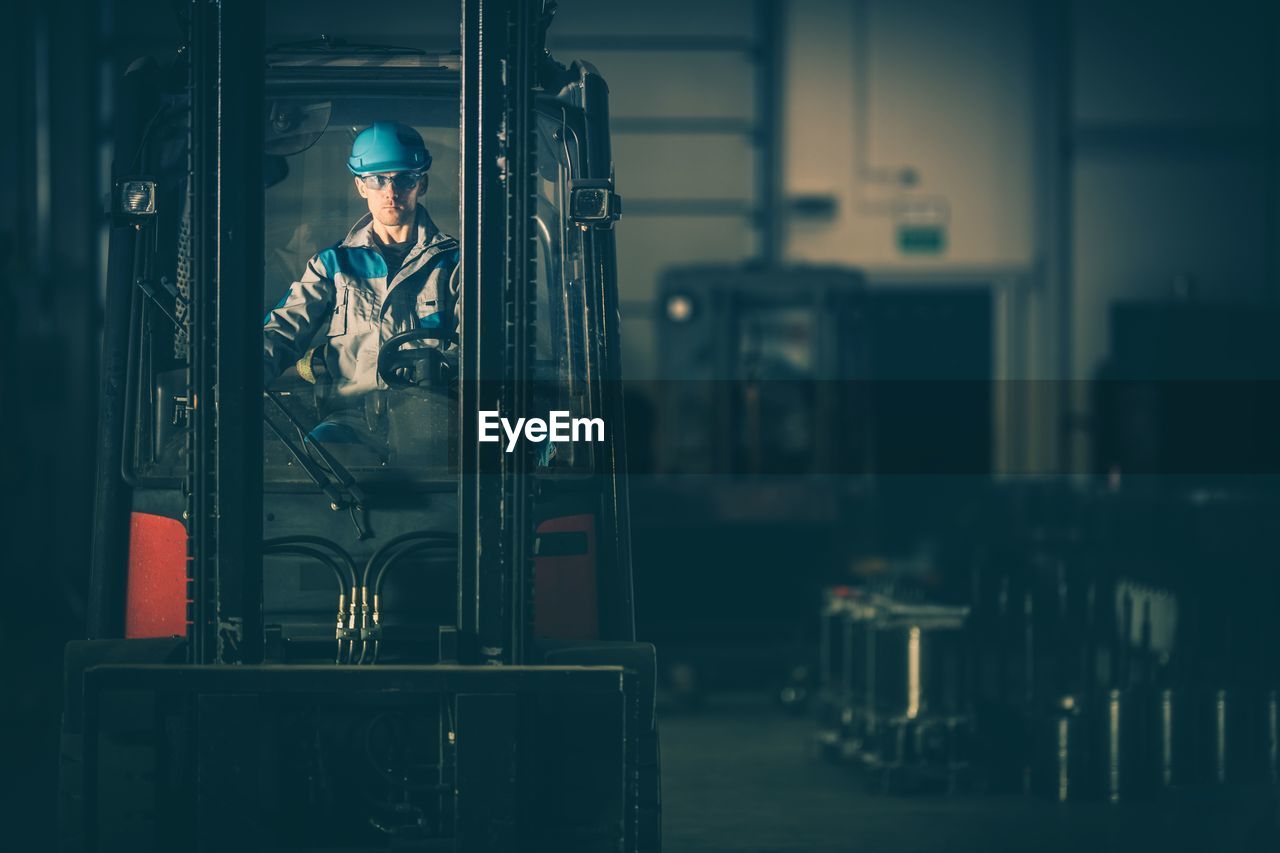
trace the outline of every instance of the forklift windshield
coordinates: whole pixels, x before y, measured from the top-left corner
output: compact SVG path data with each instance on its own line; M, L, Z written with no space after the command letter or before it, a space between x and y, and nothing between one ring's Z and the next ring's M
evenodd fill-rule
M390 98L355 95L334 97L307 86L300 92L268 92L265 158L263 313L269 343L273 334L289 345L290 361L279 378L269 382L264 441L267 482L285 482L309 478L307 454L328 452L342 465L361 475L413 480L450 478L456 464L456 395L450 394L450 376L456 376L456 321L448 287L457 264L458 180L458 103L456 93ZM408 210L409 235L400 245L380 240L370 221L372 205L392 193L361 194L347 164L357 133L376 124L410 128L422 138L430 158L425 191L409 194L418 213ZM400 359L400 368L387 367L388 339L431 322L437 336L408 344L425 357Z
M264 323L301 293L327 299L318 322L308 328L289 327L295 354L265 386L264 481L291 488L315 486L317 469L327 479L447 486L457 481L459 417L456 388L462 304L450 304L451 272L458 262L459 184L459 91L456 70L441 64L427 68L365 67L330 61L323 64L270 63L266 83L264 158L264 265L261 288ZM585 233L568 215L570 182L582 173L582 132L563 105L549 100L536 110L536 351L533 375L535 410L590 417L591 399L586 388L595 343L588 318L590 269L584 258ZM422 260L413 244L400 256L402 275L373 276L340 250L364 242L386 255L376 236L367 235L370 206L346 165L356 134L378 122L393 122L416 130L431 155L425 189L417 197L419 231L408 240L427 244ZM133 469L142 480L175 479L185 471L184 334L181 327L182 293L168 310L163 292L141 306L144 356L139 365L141 385L152 390L136 399L138 433L133 443ZM542 473L575 474L592 470L590 444L548 444L536 454ZM359 370L368 381L359 393L342 393L343 371ZM356 329L371 332L376 346L342 349ZM320 295L302 285L319 273L337 281ZM395 299L410 306L394 317Z

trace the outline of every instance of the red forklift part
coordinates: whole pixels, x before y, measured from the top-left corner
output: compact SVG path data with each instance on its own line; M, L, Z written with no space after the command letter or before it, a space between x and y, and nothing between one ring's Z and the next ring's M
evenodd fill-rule
M596 568L597 558L595 519L591 513L547 519L537 527L538 547L534 562L535 584L534 600L535 604L534 633L537 638L560 640L580 640L597 639L599 635Z
M187 532L181 521L164 516L135 512L131 516L126 608L126 638L158 638L184 634L186 618L186 576Z

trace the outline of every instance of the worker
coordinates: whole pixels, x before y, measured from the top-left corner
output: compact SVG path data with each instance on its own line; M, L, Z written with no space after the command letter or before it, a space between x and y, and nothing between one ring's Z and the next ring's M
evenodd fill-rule
M419 345L451 351L457 323L459 285L458 242L437 229L423 204L432 157L418 131L398 122L378 121L355 136L347 163L357 192L367 203L369 212L357 221L343 240L311 257L302 275L264 319L264 383L269 386L292 365L301 379L316 386L322 421L310 434L326 444L362 444L385 456L385 381L378 374L378 356L382 343L394 335L417 328L440 328L443 335Z

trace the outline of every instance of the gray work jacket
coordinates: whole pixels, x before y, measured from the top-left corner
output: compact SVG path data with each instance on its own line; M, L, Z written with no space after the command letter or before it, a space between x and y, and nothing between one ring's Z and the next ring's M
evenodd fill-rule
M332 378L331 393L350 398L387 387L377 375L377 359L381 344L393 335L416 328L455 328L459 308L458 241L438 231L424 207L417 207L417 239L397 273L388 281L388 267L374 239L371 213L361 218L342 241L312 256L301 279L292 283L280 302L264 317L264 383L269 384L313 346L313 339L327 322L327 340L323 342L325 365ZM426 345L442 346L439 340L427 340Z

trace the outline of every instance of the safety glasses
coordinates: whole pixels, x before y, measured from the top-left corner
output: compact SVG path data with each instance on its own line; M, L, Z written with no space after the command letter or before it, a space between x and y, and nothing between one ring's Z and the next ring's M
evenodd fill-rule
M398 192L405 192L416 186L421 179L423 172L404 172L392 174L372 174L359 176L359 179L368 190L381 190L389 184Z

